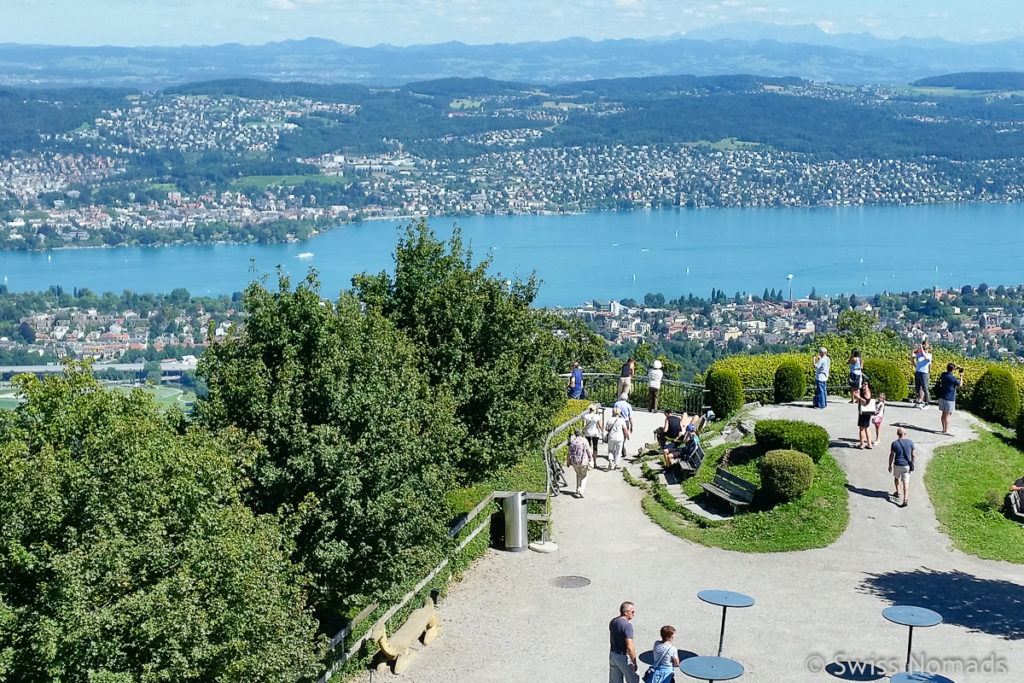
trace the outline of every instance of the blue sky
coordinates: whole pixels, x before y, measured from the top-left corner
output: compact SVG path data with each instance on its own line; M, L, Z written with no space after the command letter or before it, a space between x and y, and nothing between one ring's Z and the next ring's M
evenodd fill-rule
M962 42L997 40L1024 35L1024 3L1019 0L984 0L974 3L961 0L545 0L3 0L3 19L0 23L0 42L88 45L168 45L236 42L255 44L290 38L322 37L353 45L434 43L455 40L471 43L514 42L557 39L575 35L594 39L662 36L732 22L814 24L829 32L856 33L866 31L885 38L938 36Z

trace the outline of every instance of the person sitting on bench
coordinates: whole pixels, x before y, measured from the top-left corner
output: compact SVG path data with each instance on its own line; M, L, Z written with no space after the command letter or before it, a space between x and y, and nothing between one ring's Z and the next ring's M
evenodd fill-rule
M690 417L684 413L684 418L674 414L671 410L665 410L665 420L663 426L655 430L654 434L660 447L665 448L667 441L677 441L683 436L683 419Z
M663 451L664 462L666 467L671 467L677 460L688 464L694 467L694 457L700 446L699 437L696 432L696 427L693 423L686 426L684 439L677 453L674 453L672 449L666 447Z
M1024 498L1024 474L1019 479L1014 482L1010 487L1010 491L1017 491L1022 498Z

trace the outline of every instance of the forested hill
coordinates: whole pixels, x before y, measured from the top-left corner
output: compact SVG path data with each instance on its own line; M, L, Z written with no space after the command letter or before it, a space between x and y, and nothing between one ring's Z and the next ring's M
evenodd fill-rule
M952 88L960 90L997 91L1019 91L1024 90L1024 72L962 72L924 78L915 81L911 84L916 87L941 88Z

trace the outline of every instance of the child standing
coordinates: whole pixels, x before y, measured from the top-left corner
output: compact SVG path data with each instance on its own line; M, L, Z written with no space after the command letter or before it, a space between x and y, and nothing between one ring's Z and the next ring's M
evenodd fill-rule
M880 442L880 432L883 421L886 396L884 393L880 393L877 401L876 402L876 411L871 419L871 423L874 425L876 433L876 442Z

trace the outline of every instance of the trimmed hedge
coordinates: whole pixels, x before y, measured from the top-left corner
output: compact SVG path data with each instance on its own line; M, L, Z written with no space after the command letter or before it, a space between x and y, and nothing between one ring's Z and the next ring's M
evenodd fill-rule
M726 417L736 412L743 406L744 400L742 383L736 372L722 369L709 372L705 385L709 392L709 405L719 419Z
M1012 375L1007 369L999 367L991 367L978 379L971 398L970 405L979 417L1007 426L1014 426L1020 411L1020 400L1017 386Z
M777 367L774 378L774 394L776 403L785 403L795 401L806 396L810 372L805 370L805 366L794 360L785 360Z
M755 424L755 439L758 444L767 450L788 449L796 450L806 454L815 462L827 453L830 442L829 435L825 429L817 425L795 420L761 420Z
M774 450L767 452L758 465L761 481L761 491L766 500L773 502L787 502L799 498L810 489L814 479L815 465L813 461L807 454L794 450Z
M869 358L864 361L863 373L869 380L873 397L885 392L887 401L891 402L905 400L909 394L909 382L898 364L890 360L882 358Z

